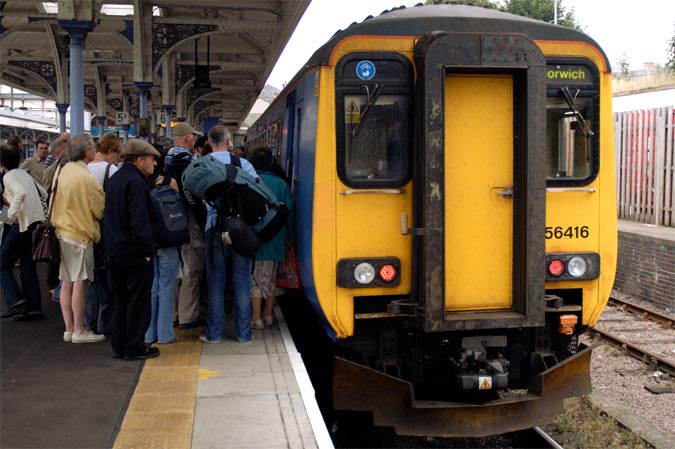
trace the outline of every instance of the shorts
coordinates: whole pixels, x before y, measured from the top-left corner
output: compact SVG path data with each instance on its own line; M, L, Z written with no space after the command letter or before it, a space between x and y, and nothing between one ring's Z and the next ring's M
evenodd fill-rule
M254 269L251 282L251 297L256 298L266 298L272 296L278 296L284 294L285 290L276 286L277 277L277 271L279 262L275 261L255 261Z
M59 279L72 282L84 280L94 281L94 253L93 246L88 246L84 244L69 241L59 238L60 255L61 259L59 271Z

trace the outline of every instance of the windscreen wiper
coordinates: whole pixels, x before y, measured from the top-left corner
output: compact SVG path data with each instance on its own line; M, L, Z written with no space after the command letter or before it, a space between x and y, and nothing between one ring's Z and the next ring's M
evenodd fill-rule
M561 87L560 90L571 111L576 118L584 137L588 138L594 135L594 132L588 128L587 122L577 107L575 103L575 97L573 97L568 87Z
M367 85L361 86L366 89L367 97L367 102L360 115L359 121L356 125L352 131L352 137L356 137L363 121L372 106L375 104L381 93L383 85L376 83L373 90L372 97L369 89Z

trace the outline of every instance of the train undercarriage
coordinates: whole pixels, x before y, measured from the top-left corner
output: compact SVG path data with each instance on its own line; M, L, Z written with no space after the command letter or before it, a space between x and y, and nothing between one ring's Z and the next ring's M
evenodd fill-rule
M335 362L333 384L333 404L336 410L371 411L375 425L391 427L400 435L430 435L448 437L484 436L498 434L541 425L563 411L563 398L591 393L590 356L593 347L578 346L579 330L568 335L557 314L547 314L546 324L542 327L441 332L426 332L412 322L401 317L357 320L355 336L339 343Z

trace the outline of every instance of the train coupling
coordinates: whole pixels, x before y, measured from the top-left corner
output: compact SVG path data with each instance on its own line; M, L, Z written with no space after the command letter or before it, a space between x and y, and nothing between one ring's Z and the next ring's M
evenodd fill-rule
M462 338L462 354L460 360L455 364L458 371L457 384L461 391L503 390L508 388L508 373L507 369L509 362L498 353L493 352L507 346L507 336L475 336ZM489 358L489 353L496 354Z

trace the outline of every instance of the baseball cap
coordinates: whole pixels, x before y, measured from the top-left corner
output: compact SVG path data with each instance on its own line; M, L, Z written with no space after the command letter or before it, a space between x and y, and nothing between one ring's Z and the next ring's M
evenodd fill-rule
M173 127L172 132L172 137L183 137L190 134L201 135L203 134L196 130L187 122L181 122Z

